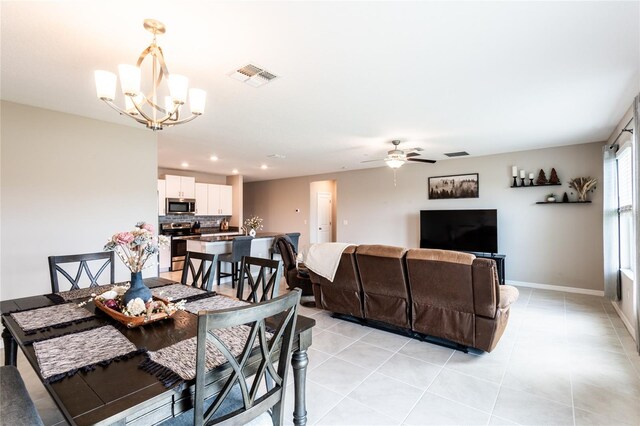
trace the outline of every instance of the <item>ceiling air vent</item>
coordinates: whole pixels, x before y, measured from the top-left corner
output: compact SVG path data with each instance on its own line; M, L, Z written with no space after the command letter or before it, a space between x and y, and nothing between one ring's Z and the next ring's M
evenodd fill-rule
M277 77L277 76L270 72L264 70L256 65L249 64L236 70L229 74L230 77L234 79L245 83L253 87L259 87L269 82Z
M464 151L458 151L460 152L445 153L444 155L448 157L458 157L471 155L468 152Z

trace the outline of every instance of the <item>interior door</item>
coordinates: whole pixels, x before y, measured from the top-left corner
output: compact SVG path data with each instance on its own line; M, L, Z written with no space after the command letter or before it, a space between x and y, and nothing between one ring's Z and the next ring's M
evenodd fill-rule
M317 192L317 215L318 221L317 240L316 238L317 243L332 242L332 225L331 221L332 203L332 194L329 192Z

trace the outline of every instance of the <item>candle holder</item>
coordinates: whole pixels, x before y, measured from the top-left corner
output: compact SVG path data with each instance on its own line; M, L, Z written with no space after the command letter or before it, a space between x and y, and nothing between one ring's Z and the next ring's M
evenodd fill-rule
M530 184L529 182L529 186L534 186L533 179L534 178L529 178Z
M517 178L517 176L513 176L513 182L512 187L518 187Z
M521 177L521 186L524 186L522 187L526 186L525 180L524 176L522 179Z

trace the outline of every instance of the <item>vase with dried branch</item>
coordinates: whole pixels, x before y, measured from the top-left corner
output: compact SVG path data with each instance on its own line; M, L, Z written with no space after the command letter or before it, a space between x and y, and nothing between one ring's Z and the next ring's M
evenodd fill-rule
M597 178L585 177L577 177L579 178L574 178L569 181L569 185L572 189L576 190L578 197L578 202L587 202L587 193L595 189L597 182Z

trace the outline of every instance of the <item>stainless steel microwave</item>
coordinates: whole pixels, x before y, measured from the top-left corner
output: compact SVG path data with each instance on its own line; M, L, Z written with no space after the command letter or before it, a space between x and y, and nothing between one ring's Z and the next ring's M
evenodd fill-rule
M194 215L196 207L196 199L170 198L166 198L166 215Z

